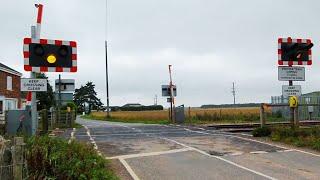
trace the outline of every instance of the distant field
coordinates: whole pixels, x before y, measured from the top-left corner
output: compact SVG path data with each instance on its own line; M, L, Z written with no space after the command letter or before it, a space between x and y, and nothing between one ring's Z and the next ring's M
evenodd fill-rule
M207 109L195 108L186 108L185 113L187 120L187 122L192 123L229 123L252 122L259 122L260 113L259 108L255 107L251 107L249 108L211 108ZM163 110L161 111L123 111L111 112L111 117L113 121L135 122L150 123L169 123L168 118L169 114L168 110ZM106 112L91 112L93 113L86 118L105 120L106 118ZM270 113L272 111L269 109L267 109L267 113Z

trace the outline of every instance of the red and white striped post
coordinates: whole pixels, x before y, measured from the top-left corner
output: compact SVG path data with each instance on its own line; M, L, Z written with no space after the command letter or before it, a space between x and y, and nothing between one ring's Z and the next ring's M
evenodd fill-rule
M37 111L36 96L36 92L29 92L27 93L31 93L31 109L32 127L32 135L35 135L38 125ZM40 36L42 19L43 5L41 4L35 4L35 6L38 10L37 17L37 22L36 29L33 25L31 28L31 35L32 39L40 39ZM31 72L31 78L36 78L36 74L35 72ZM28 94L28 97L30 97L30 94ZM29 98L26 99L29 100Z
M36 8L38 8L37 18L36 35L36 39L40 39L41 26L42 20L43 5L41 4L35 4Z

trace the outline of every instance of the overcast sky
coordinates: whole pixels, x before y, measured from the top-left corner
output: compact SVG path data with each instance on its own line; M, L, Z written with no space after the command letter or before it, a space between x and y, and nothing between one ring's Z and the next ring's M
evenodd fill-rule
M269 102L272 95L281 95L281 85L288 83L278 81L277 74L277 37L311 38L314 44L313 51L313 65L306 68L306 82L294 82L294 84L301 84L303 93L319 90L320 84L319 69L320 71L319 56L320 50L318 44L320 38L319 11L320 2L316 0L301 1L297 0L175 0L108 0L106 5L106 1L100 0L67 0L42 1L0 0L0 20L1 24L0 47L0 62L5 64L23 73L24 77L29 77L29 72L23 71L23 60L22 47L23 37L30 37L30 26L36 23L36 9L33 4L40 2L44 4L44 11L41 38L71 40L78 41L78 72L74 74L70 73L61 74L63 78L75 78L77 87L89 81L93 81L100 98L106 103L105 72L105 57L104 40L108 39L108 47L110 99L111 105L122 105L126 103L141 103L146 105L153 104L154 96L158 94L158 103L167 106L166 98L161 97L161 84L168 84L169 79L168 68L169 63L173 65L173 80L178 90L177 103L189 106L199 106L203 104L210 104L233 103L233 98L231 93L232 81L236 84L236 101L240 103L255 102ZM58 77L58 73L47 73L52 83Z

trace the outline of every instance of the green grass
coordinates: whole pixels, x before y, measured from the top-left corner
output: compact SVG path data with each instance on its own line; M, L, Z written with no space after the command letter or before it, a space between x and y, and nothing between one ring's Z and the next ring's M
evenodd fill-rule
M101 117L89 115L84 115L82 116L81 117L81 118L91 120L98 120L114 122L132 123L136 123L151 124L168 124L170 123L169 120L154 120L142 119L144 120L138 119L116 119L111 117L107 119L105 118L107 117Z
M28 167L28 171L30 179L101 179L107 179L114 180L118 179L110 169L108 161L104 158L98 155L96 151L90 145L74 141L69 144L67 140L60 138L51 138L47 136L35 136L27 139L26 154L26 158Z
M272 133L271 134L270 138L272 139L270 140L281 142L299 147L307 147L315 150L320 151L320 126L318 126L310 128L293 128L281 126L282 127L271 128Z
M72 127L73 128L79 129L83 127L82 125L78 123L74 123Z
M210 120L204 120L192 118L193 119L186 119L185 123L188 124L193 124L197 125L206 124L231 124L248 123L260 123L260 118L259 120L255 119L236 119L238 118L232 119L228 119ZM267 118L267 122L283 122L284 120L283 118L279 118L269 117L271 118Z
M101 116L94 116L90 114L91 115L85 115L79 116L84 119L88 119L91 120L89 119L94 120L106 120L106 118Z

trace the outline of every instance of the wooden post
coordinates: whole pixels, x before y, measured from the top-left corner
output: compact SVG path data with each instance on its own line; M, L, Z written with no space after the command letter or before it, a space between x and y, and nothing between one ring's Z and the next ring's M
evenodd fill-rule
M264 105L265 104L261 103L260 108L260 123L261 127L265 126L266 120L265 122L265 118Z
M290 107L290 120L291 128L294 128L295 126L295 108L294 107Z
M43 133L47 133L48 131L48 117L47 110L45 109L43 109L41 113L42 113L41 120L42 118L42 127Z
M23 164L24 160L23 151L24 142L23 137L15 137L14 140L13 158L13 166L14 178L12 179L18 180L22 180L23 172Z
M69 116L69 112L67 111L65 111L65 125L68 127L70 127Z
M294 109L294 125L295 127L299 127L299 119L298 106L295 108Z
M188 114L189 124L192 124L191 109L191 107L188 107Z
M172 124L171 113L171 108L168 108L168 114L169 120Z

